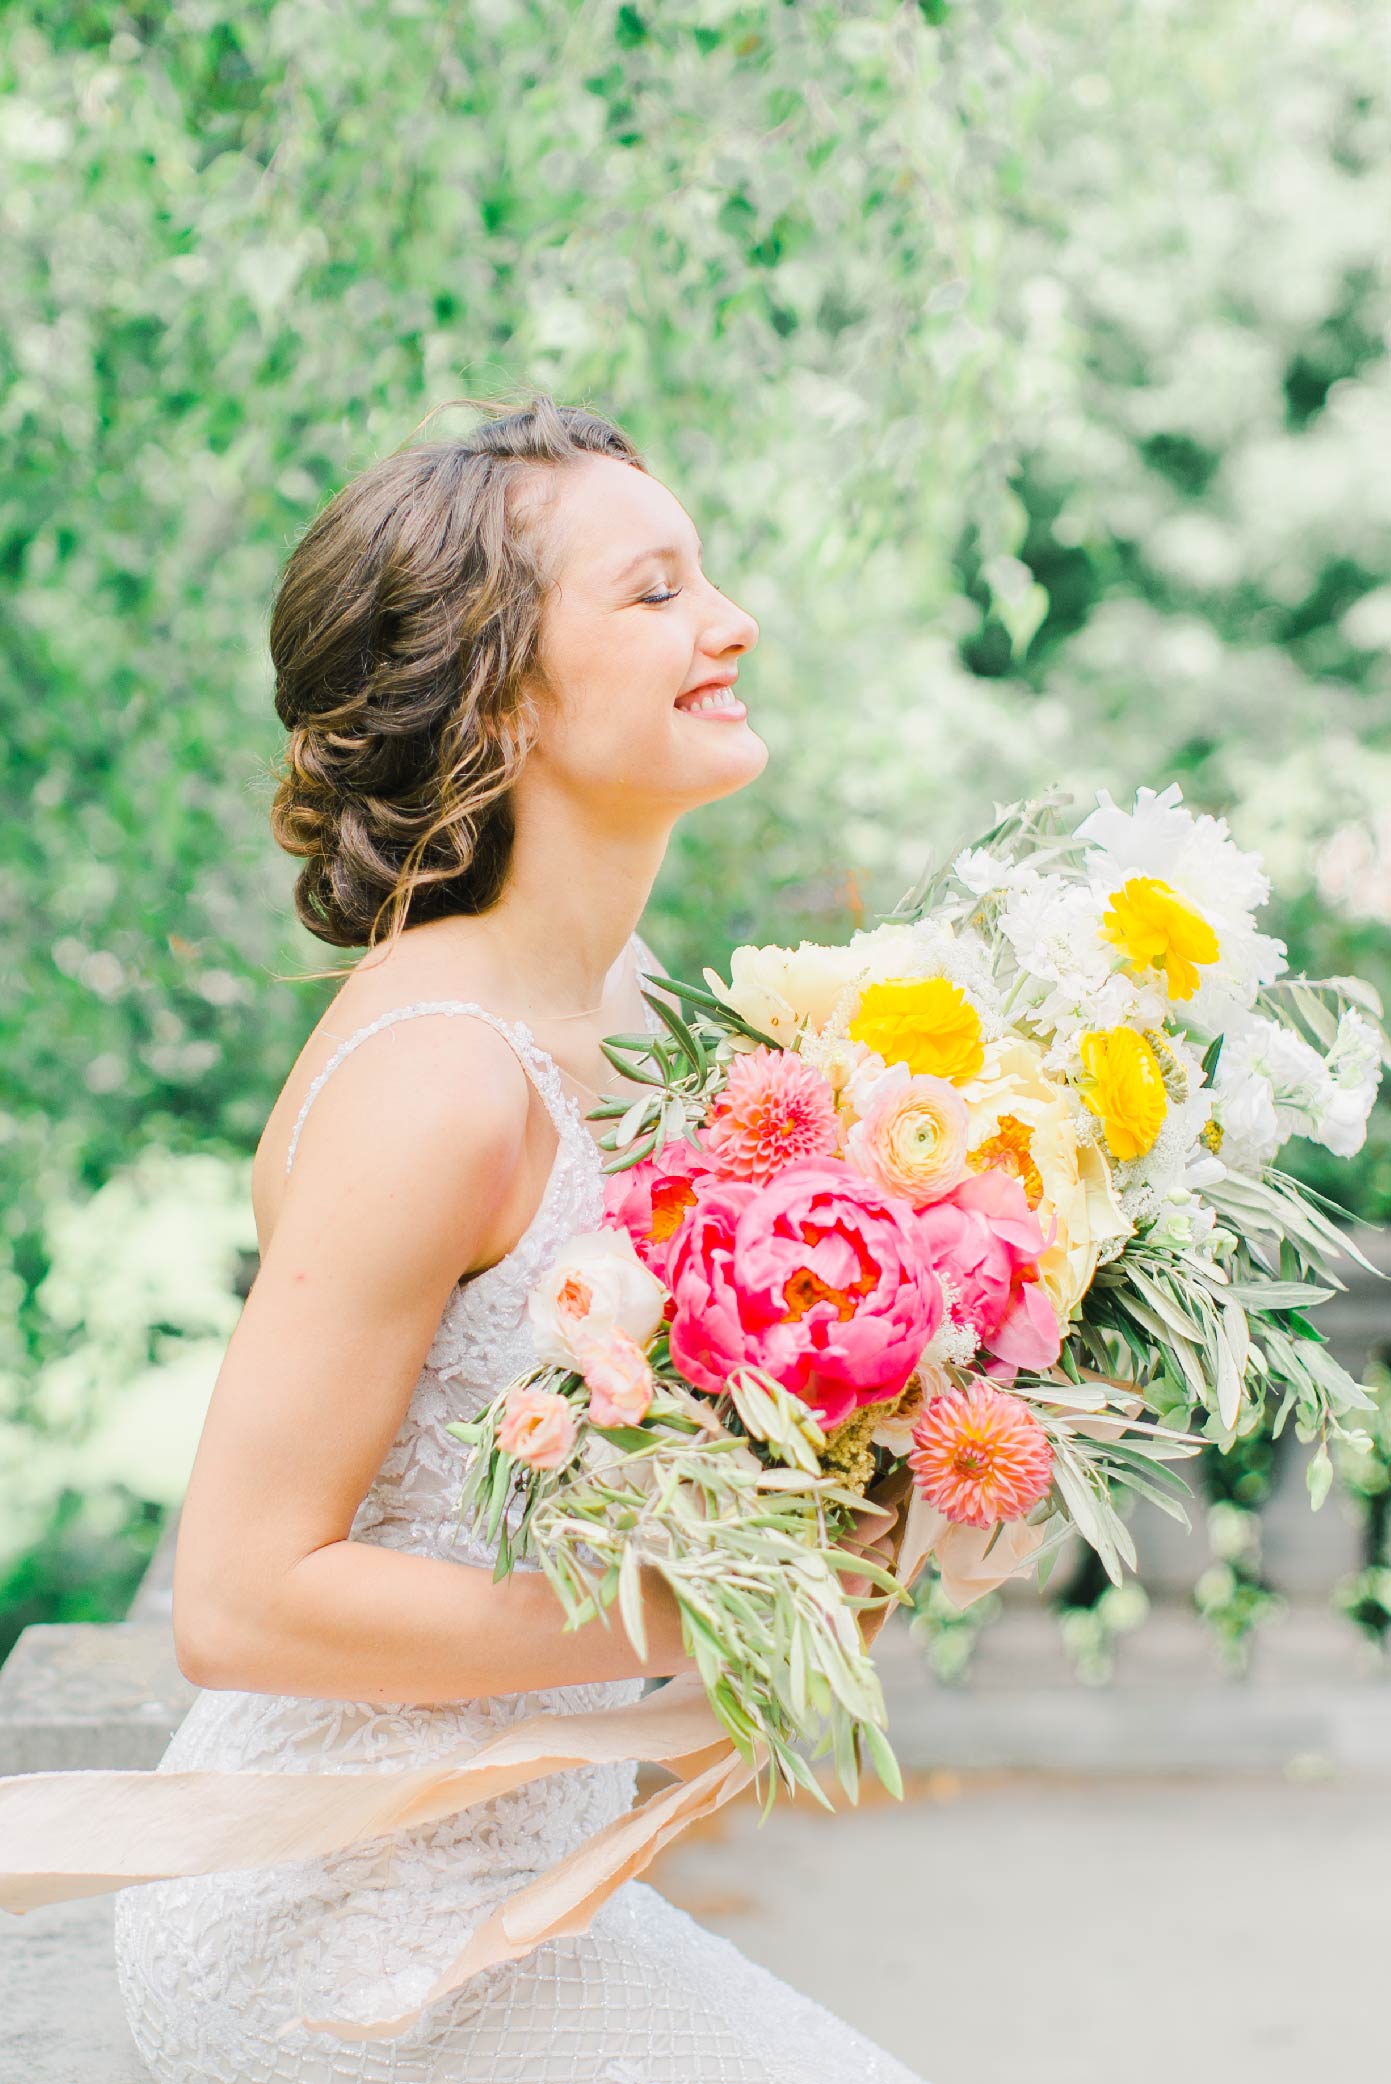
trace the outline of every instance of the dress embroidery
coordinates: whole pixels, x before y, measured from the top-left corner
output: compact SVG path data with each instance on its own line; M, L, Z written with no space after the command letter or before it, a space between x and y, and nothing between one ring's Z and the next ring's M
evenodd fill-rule
M303 2029L276 2042L273 2033L288 2016L391 2017L413 2006L491 1907L633 1806L637 1768L626 1763L573 1768L414 1830L391 1833L316 1859L126 1887L114 1899L116 1965L123 2004L137 2048L158 2084L522 2084L923 2084L912 2072L635 1879L623 1884L582 1935L547 1942L523 1960L494 1967L428 2008L391 2042L349 2042ZM511 1253L451 1292L398 1434L354 1517L350 1538L486 1568L496 1551L459 1528L456 1505L462 1450L443 1425L474 1413L534 1357L524 1305L529 1289L571 1234L598 1226L603 1210L602 1157L554 1062L521 1023L510 1024L468 1001L402 1006L349 1038L310 1087L289 1149L287 1171L312 1099L350 1049L395 1019L450 1012L480 1016L509 1038L557 1127L557 1153L539 1207ZM645 1683L639 1678L463 1700L386 1705L204 1688L173 1737L156 1770L362 1770L423 1763L448 1752L473 1751L501 1729L542 1711L569 1712L637 1701Z

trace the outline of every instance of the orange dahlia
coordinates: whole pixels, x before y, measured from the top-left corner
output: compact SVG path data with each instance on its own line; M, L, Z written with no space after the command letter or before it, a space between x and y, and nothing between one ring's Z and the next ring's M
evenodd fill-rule
M1053 1452L1038 1420L1021 1399L979 1381L964 1390L954 1390L930 1399L914 1424L908 1458L918 1489L948 1520L981 1528L1021 1518L1046 1494L1052 1478Z

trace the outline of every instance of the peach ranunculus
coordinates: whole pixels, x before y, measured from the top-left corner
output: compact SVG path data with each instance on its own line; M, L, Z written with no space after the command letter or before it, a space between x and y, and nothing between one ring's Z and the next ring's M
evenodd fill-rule
M885 1400L901 1390L941 1318L942 1294L915 1229L917 1219L908 1203L885 1195L841 1159L808 1159L786 1167L764 1185L729 1180L702 1194L673 1255L670 1274L675 1306L670 1333L671 1359L691 1385L708 1394L720 1395L734 1367L759 1365L815 1411L829 1430L862 1406Z
M625 1170L605 1176L604 1191L606 1222L627 1231L642 1262L657 1276L664 1280L672 1245L690 1209L695 1205L700 1184L711 1176L710 1160L683 1136L670 1138L654 1155Z
M608 1228L573 1235L527 1297L527 1311L537 1358L582 1372L585 1347L619 1327L644 1347L659 1329L667 1296L663 1283L641 1262L627 1229Z
M565 1395L530 1385L514 1387L508 1394L496 1437L498 1447L535 1470L551 1470L561 1467L569 1458L579 1433L575 1410Z
M820 1029L829 1018L844 989L858 975L859 965L851 950L843 946L827 947L804 941L795 950L774 944L736 948L730 958L730 979L728 985L709 967L703 972L709 989L775 1042L790 1049L800 1028Z
M892 1064L865 1088L856 1083L855 1102L860 1116L846 1138L846 1155L850 1162L888 1193L900 1195L918 1208L948 1192L965 1175L968 1134L968 1111L959 1093L947 1080L927 1074L912 1074L902 1062Z
M655 1386L652 1368L639 1343L619 1327L585 1347L582 1371L590 1392L588 1414L592 1423L603 1428L639 1425L651 1403Z
M970 1118L967 1166L973 1174L994 1167L1017 1178L1045 1233L1055 1224L1053 1239L1039 1259L1039 1276L1063 1326L1070 1322L1095 1273L1101 1250L1130 1235L1133 1226L1117 1200L1107 1155L1100 1143L1079 1143L1075 1116L1066 1094L1045 1070L1041 1052L1026 1040L1010 1038L987 1042L981 1071L961 1090Z

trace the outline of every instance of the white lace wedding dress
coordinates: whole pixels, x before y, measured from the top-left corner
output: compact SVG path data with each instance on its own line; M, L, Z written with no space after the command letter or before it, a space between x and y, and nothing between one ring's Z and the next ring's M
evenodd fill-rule
M920 2078L818 2004L779 1981L637 1879L622 1884L581 1935L547 1941L525 1958L489 1969L429 2007L392 2041L351 2041L301 2027L277 2041L273 2031L290 2017L385 2018L410 2010L490 1908L633 1805L637 1767L627 1764L570 1768L447 1818L306 1861L128 1886L115 1897L115 1946L120 1991L134 2039L157 2084L323 2084L329 2079L391 2084L923 2084ZM349 1037L310 1087L290 1144L287 1172L312 1099L347 1053L393 1022L433 1013L483 1018L510 1041L554 1120L559 1142L541 1205L512 1252L452 1292L398 1434L352 1523L351 1538L486 1567L494 1552L461 1529L454 1513L463 1451L443 1425L475 1412L533 1358L523 1306L528 1289L570 1234L596 1226L602 1214L602 1157L555 1064L525 1029L470 1003L447 1001L401 1006ZM528 1716L635 1702L645 1687L636 1679L430 1704L386 1705L203 1689L165 1751L158 1770L359 1770L419 1763L481 1742ZM834 1915L834 1874L826 1872L826 1915Z

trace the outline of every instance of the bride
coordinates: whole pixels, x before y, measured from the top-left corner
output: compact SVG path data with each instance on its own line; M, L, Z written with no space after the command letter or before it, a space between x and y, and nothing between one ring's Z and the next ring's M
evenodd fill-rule
M268 1119L252 1171L261 1265L216 1380L181 1518L172 1607L180 1668L201 1688L158 1770L358 1771L425 1764L533 1715L636 1701L647 1678L691 1671L671 1595L649 1572L643 1588L649 1657L599 1620L566 1633L559 1604L535 1565L493 1582L490 1549L454 1516L461 1450L444 1425L474 1412L531 1359L523 1298L564 1241L602 1216L602 1158L584 1110L619 1082L598 1046L606 1034L652 1025L639 985L653 959L635 932L677 816L753 781L767 758L733 683L758 626L704 571L692 521L614 425L541 394L522 410L490 415L465 439L419 443L363 471L319 515L287 561L271 621L277 712L291 735L271 818L277 840L302 861L295 906L309 930L336 948L365 949L317 1024ZM635 1765L572 1767L428 1825L374 1837L323 1857L125 1887L115 1905L118 1980L134 2039L157 2084L316 2084L329 2078L449 2084L922 2084L905 2067L635 1879L621 1884L585 1930L473 1977L392 2040L340 2040L286 2020L392 2018L413 2007L488 1910L632 1805Z

